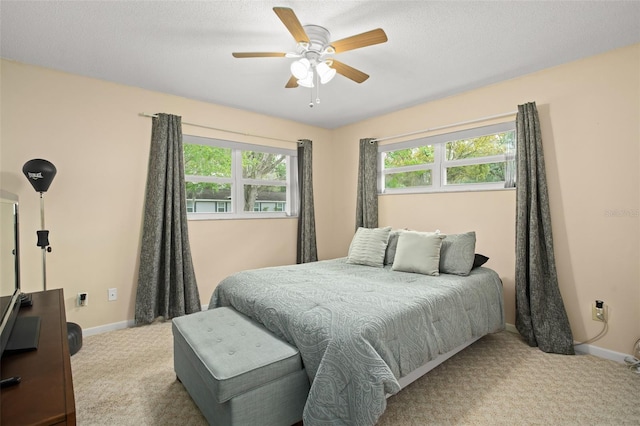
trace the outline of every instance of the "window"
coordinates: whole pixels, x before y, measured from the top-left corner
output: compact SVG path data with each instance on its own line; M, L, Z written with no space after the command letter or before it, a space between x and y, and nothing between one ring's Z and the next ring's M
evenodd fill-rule
M266 217L284 217L296 215L297 173L297 150L292 150L185 135L183 140L187 211L190 219Z
M515 168L515 162L511 161L508 169L508 158L512 159L515 151L515 122L510 122L391 144L379 146L379 174L378 184L380 193L432 192L455 191L468 191L504 188L510 166Z

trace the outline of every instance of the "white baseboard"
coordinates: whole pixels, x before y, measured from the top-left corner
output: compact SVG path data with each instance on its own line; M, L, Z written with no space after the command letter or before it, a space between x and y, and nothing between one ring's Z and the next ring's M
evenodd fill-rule
M587 354L597 356L597 357L622 363L625 363L624 359L627 357L631 357L631 355L617 352L602 348L589 344L581 344L573 346L577 354ZM507 323L505 327L506 330L513 333L519 334L515 326L515 325Z
M118 330L127 328L135 326L135 320L131 320L123 321L85 329L82 330L83 337L104 333L110 331Z
M516 329L515 325L507 323L506 322L505 327L506 331L508 331L512 333L519 334L518 330Z
M135 319L129 320L108 324L101 326L94 327L82 330L83 337L99 334L111 331L123 329L135 326ZM208 309L208 305L202 305L201 308L203 311Z
M574 347L576 353L581 354L588 354L596 356L601 358L610 360L615 361L621 363L625 363L624 358L633 356L629 354L625 354L613 351L595 346L587 344L581 344Z
M631 355L617 352L587 344L575 345L575 351L579 354L590 354L601 358L615 361L623 364L625 357L631 357ZM86 329L83 329L83 337L99 334L106 332L132 327L136 324L134 319ZM519 334L514 324L505 323L505 327L506 331ZM208 305L202 305L201 310L208 310Z

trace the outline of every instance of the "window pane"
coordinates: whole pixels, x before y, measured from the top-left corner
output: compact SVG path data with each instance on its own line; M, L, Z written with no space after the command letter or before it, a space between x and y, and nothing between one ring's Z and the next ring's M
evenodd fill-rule
M183 150L184 154L185 175L224 177L231 177L231 149L227 148L215 147L207 145L189 144L184 144Z
M244 185L244 211L272 212L279 211L283 211L286 207L286 186Z
M469 139L459 140L446 143L446 160L448 161L469 158L474 158L505 154L509 145L514 143L515 139L515 132L510 131Z
M384 169L406 166L424 164L430 164L434 162L434 147L430 145L413 148L411 148L394 151L386 152L384 156Z
M403 188L421 186L430 186L432 183L431 174L431 170L422 170L418 171L404 172L399 173L385 174L385 188Z
M186 182L186 189L187 211L196 213L213 212L231 212L231 184L200 183L190 182Z
M446 180L447 184L460 184L481 183L500 182L505 180L505 162L500 162L498 163L491 163L454 167L450 167L446 169Z
M242 160L243 178L252 179L277 180L286 180L286 170L287 164L286 160L287 156L283 154L277 154L249 151L242 151Z

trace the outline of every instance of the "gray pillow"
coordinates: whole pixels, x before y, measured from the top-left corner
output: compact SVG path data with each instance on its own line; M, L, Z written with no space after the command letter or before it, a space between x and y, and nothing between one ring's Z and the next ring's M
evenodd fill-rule
M465 276L469 275L474 263L475 257L475 252L476 236L475 232L466 232L468 233L447 235L443 241L441 246L439 270L443 273Z
M378 267L383 267L383 263L391 229L391 227L379 228L365 228L359 227L353 238L350 246L346 263L364 265Z
M435 276L439 275L439 265L441 244L444 235L435 233L425 232L405 231L399 235L396 253L392 269L393 271L411 272Z
M386 250L384 262L385 265L391 265L393 264L397 248L397 246L399 235L404 231L401 229L397 230L393 230L390 232L388 244Z

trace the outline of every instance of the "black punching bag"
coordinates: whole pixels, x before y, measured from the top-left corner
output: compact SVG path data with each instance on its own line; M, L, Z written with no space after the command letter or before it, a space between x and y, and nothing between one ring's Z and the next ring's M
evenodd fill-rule
M24 164L22 171L37 192L46 192L57 172L56 167L49 161L42 159L33 159Z

